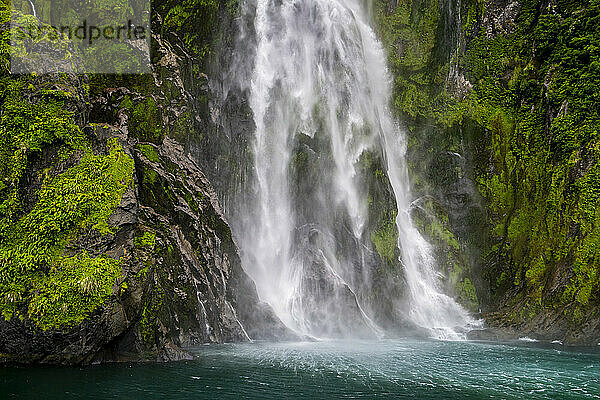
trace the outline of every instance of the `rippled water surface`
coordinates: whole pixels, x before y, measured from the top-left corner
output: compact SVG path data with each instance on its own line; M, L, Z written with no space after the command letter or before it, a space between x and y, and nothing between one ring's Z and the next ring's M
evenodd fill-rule
M560 346L542 347L529 344L502 344L405 340L369 342L333 341L302 343L259 343L204 346L193 351L199 358L194 361L165 364L123 364L74 368L36 367L0 368L0 398L49 399L228 399L297 398L320 399L352 398L485 399L600 399L600 352L594 350L564 351Z

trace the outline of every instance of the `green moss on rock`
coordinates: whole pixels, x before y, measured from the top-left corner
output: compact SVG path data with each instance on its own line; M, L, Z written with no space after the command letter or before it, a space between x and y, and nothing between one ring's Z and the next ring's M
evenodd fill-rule
M600 176L598 172L600 157L599 133L600 121L600 74L597 61L600 56L600 5L597 1L559 2L550 6L539 0L525 0L518 2L519 11L515 20L502 21L500 5L476 0L461 2L462 30L457 53L447 58L436 56L436 51L447 46L441 19L431 18L423 6L428 2L401 1L392 7L385 1L380 1L376 17L389 53L391 69L396 81L394 93L396 110L407 118L411 127L433 124L442 137L451 137L456 131L461 145L473 139L479 153L475 155L474 178L489 215L480 223L489 226L486 240L481 242L484 262L489 266L485 275L498 302L510 295L511 300L499 305L504 308L530 306L531 313L513 313L515 318L530 319L547 310L563 308L566 317L586 316L599 304L600 283L599 272L600 227L597 206L600 196ZM470 82L466 93L449 93L448 74L451 67ZM446 143L425 142L426 135L411 137L409 149L448 148ZM421 29L428 31L420 37L410 36ZM417 177L425 189L428 180ZM478 133L470 138L465 131Z
M164 138L165 132L162 131L162 113L155 100L151 96L147 96L143 101L132 104L130 109L129 132L132 136L142 141L160 144Z
M141 236L137 236L135 239L135 247L150 249L150 250L154 249L156 240L156 234L152 232L145 231Z
M371 234L371 240L373 243L377 252L381 258L383 260L390 265L394 265L397 261L398 237L398 231L395 222L395 218L385 223L376 231Z
M133 161L123 150L116 140L110 140L108 155L95 155L87 148L79 163L59 175L46 178L37 194L37 202L29 212L17 219L10 215L3 216L0 246L0 310L4 318L29 316L41 329L70 327L80 322L104 302L112 292L112 287L121 275L120 261L101 256L91 257L85 251L71 256L65 247L83 230L95 230L102 234L112 233L107 221L121 201L124 192L132 185Z
M154 162L159 162L159 157L155 147L151 145L147 144L138 144L137 147L148 160Z

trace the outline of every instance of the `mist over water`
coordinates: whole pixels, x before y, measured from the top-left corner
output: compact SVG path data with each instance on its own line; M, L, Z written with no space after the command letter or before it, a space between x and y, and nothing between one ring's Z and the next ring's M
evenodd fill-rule
M194 350L198 360L165 364L123 364L65 368L61 367L5 368L0 376L0 393L7 399L107 399L111 398L142 399L337 399L341 398L388 399L552 399L600 399L600 353L589 349L585 352L569 352L561 350L562 346L536 347L529 345L404 340L400 341L325 341L306 343L259 343L204 346Z
M244 18L250 21L235 51L234 59L245 60L246 71L230 75L234 81L228 84L246 88L254 122L254 135L250 144L252 164L227 207L234 234L241 251L244 268L256 283L260 297L271 305L287 326L300 333L321 337L380 337L384 332L377 326L372 297L377 259L370 241L368 189L357 170L360 159L366 151L376 153L384 161L397 208L398 247L402 256L395 267L403 271L408 297L386 299L397 306L398 317L424 329L434 338L461 339L466 331L477 324L461 306L443 292L442 277L437 268L429 245L412 223L410 215L411 198L409 178L405 159L406 147L405 135L389 111L391 82L386 67L386 56L369 23L367 12L359 0L249 0L244 5Z

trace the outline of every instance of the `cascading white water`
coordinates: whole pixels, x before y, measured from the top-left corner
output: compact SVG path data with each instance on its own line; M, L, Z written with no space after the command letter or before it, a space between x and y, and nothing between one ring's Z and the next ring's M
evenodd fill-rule
M361 154L366 150L380 151L387 164L387 171L398 209L396 223L399 234L398 244L410 294L409 319L438 338L458 338L462 330L473 322L466 311L442 291L438 272L429 245L413 225L410 216L411 197L405 155L406 150L405 135L394 121L388 108L390 100L390 82L385 64L385 54L368 22L368 17L358 0L256 0L254 23L256 42L255 62L250 85L250 104L255 122L253 196L243 221L234 224L245 268L256 283L259 295L272 306L285 324L299 332L314 334L315 319L327 316L344 321L344 310L340 303L355 304L366 326L375 334L380 331L371 321L354 290L360 280L369 280L368 269L364 264L368 200L364 183L360 181L356 169ZM330 167L320 172L310 193L299 193L291 187L290 167L293 163L294 148L300 135L326 137L325 151L317 157ZM310 286L306 278L314 275L310 267L321 265L329 283ZM312 219L299 216L297 197L310 196ZM351 245L341 246L333 233L343 224L348 226ZM307 226L311 227L308 235L299 234ZM325 307L327 311L315 314L317 307ZM349 319L347 326L356 324Z
M454 340L462 338L468 329L478 326L478 322L471 318L467 312L450 297L443 293L441 286L442 275L438 272L430 245L413 225L410 214L411 201L408 171L405 160L406 145L405 136L398 129L385 129L381 131L385 149L389 179L394 191L398 210L396 224L399 234L399 244L402 254L402 262L406 276L411 296L410 317L417 325L429 329L432 335L437 338Z
M37 17L37 12L35 6L35 5L32 0L28 0L29 3L32 10L32 13L34 17Z

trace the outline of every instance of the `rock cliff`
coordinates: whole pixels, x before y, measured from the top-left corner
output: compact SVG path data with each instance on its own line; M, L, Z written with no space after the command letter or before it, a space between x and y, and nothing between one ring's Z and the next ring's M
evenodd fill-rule
M152 74L142 76L8 75L8 14L5 3L2 9L2 60L1 97L2 137L0 155L2 163L0 239L0 362L74 364L127 360L178 360L192 357L182 348L207 343L287 338L292 336L265 303L259 301L253 281L242 270L238 252L211 185L186 150L186 142L197 133L191 120L201 125L207 104L199 97L208 95L201 57L193 53L198 43L207 46L219 32L217 19L231 16L223 3L192 2L185 11L196 18L213 17L199 37L190 38L184 24L168 25L162 19L180 9L167 2L155 5ZM182 82L192 79L201 83L193 90L187 90Z
M390 69L394 75L395 109L411 130L410 156L415 190L436 207L422 223L431 240L446 251L439 255L455 294L474 309L481 309L496 338L525 336L574 344L597 345L600 335L598 251L599 214L597 206L599 193L598 156L599 101L596 88L600 78L595 61L598 57L598 3L591 1L434 0L390 1L376 1L375 19L390 55Z

